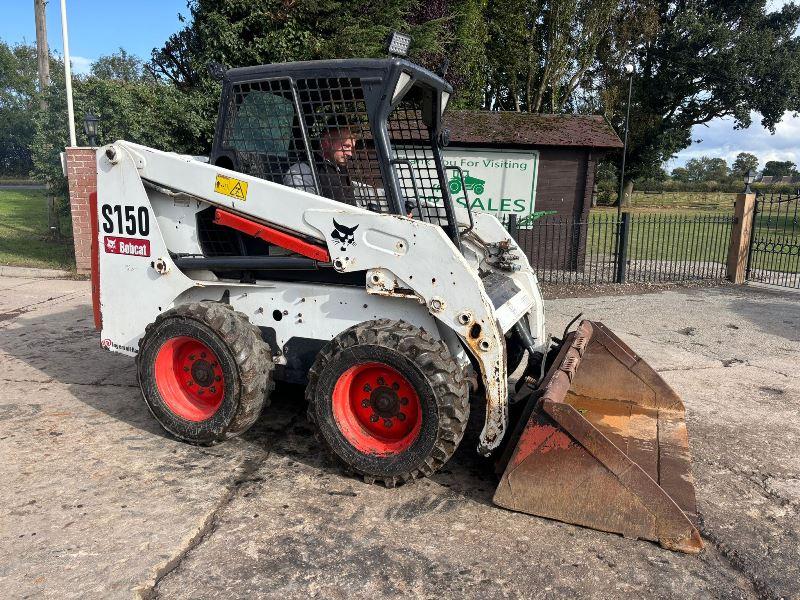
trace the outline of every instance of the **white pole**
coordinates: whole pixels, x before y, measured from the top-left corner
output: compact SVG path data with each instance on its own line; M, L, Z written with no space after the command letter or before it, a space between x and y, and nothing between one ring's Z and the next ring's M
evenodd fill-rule
M73 147L77 146L76 139L72 91L70 57L69 51L66 6L66 0L61 0L61 14L63 45L64 61L65 83L67 99L67 105L69 125L70 146Z

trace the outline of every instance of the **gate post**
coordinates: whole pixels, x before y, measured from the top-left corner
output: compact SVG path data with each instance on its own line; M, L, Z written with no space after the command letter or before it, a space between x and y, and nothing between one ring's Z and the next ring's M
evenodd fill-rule
M516 214L511 214L508 218L507 226L507 230L510 235L514 241L518 242L518 219Z
M617 248L616 265L615 283L626 283L627 260L628 250L628 233L631 213L624 211L621 215L621 220L619 224L619 228Z
M734 212L734 222L732 227L727 259L727 279L733 283L740 284L744 282L749 248L751 239L756 196L754 193L739 193L736 198Z

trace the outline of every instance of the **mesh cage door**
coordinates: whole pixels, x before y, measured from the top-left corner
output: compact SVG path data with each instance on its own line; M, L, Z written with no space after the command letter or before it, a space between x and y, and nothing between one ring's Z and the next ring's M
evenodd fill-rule
M446 204L449 200L449 196L442 188L433 133L423 118L423 100L410 92L398 105L389 116L388 128L392 146L392 159L406 205L411 216L442 227L449 230L451 224Z

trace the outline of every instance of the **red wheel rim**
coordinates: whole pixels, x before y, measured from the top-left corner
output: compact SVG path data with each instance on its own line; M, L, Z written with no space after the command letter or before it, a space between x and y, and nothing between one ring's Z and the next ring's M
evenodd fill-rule
M192 337L182 336L168 339L158 351L155 361L155 379L158 390L165 403L174 414L188 421L203 421L212 417L218 410L223 400L225 383L218 357L207 345Z
M419 435L422 419L420 400L416 391L407 379L394 368L380 362L370 362L351 367L340 376L335 385L332 396L333 415L339 429L350 444L363 453L383 455L397 454L409 448Z

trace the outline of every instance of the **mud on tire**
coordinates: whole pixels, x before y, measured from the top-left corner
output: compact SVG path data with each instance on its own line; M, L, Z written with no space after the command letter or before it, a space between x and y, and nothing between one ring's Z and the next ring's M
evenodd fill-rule
M319 431L319 437L337 459L369 482L379 482L389 487L420 477L432 475L449 460L463 437L469 415L468 385L463 372L452 357L446 345L423 330L403 321L381 319L356 325L339 334L322 349L310 371L306 395L308 402L308 419Z
M143 397L152 415L169 432L180 439L194 444L211 445L241 434L254 424L263 409L269 402L269 395L274 386L272 372L274 367L269 346L263 341L259 328L250 323L245 315L220 302L203 301L178 306L161 314L149 325L139 344L139 352L136 358L138 380Z

